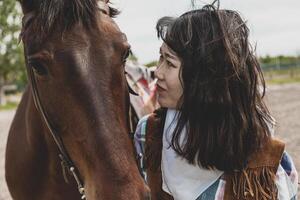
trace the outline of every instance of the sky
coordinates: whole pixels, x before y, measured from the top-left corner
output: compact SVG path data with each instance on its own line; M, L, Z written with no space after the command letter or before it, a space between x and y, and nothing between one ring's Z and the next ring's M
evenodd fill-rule
M269 55L273 56L280 55L300 55L300 0L221 0L221 8L236 10L240 13L244 20L247 20L247 24L250 29L250 39L252 46L256 46L256 51L258 56L262 56ZM159 55L159 49L161 42L156 35L155 26L158 19L164 16L171 16L176 17L192 9L191 0L111 0L113 6L121 10L121 14L115 19L120 28L127 36L133 52L138 58L140 63L144 64L157 59ZM206 3L210 3L211 1L196 0L197 7L201 7Z

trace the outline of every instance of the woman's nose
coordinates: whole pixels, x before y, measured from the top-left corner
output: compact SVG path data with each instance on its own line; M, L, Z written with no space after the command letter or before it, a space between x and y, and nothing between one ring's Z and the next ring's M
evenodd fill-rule
M154 72L155 79L156 78L160 80L163 79L163 74L161 68L162 68L161 65L158 65Z

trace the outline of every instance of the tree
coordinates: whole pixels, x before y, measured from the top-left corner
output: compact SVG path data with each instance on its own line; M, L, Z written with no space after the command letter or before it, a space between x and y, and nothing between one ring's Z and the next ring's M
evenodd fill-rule
M0 3L0 56L0 104L4 103L3 102L3 87L5 84L18 83L20 87L20 85L24 85L26 81L26 77L25 73L23 50L22 45L19 44L19 35L21 27L21 10L20 6L17 1L7 0L1 0Z
M133 62L138 62L138 58L137 57L133 52L131 49L128 59L129 60Z
M146 64L145 65L145 66L150 67L157 66L158 65L158 61L152 61Z

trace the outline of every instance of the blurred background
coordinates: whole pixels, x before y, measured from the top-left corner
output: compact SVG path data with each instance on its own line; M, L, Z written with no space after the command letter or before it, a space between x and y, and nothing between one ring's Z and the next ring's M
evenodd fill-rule
M246 21L250 29L250 39L252 45L256 50L267 84L266 101L270 110L277 122L275 135L286 142L286 150L291 154L298 170L300 170L300 54L300 0L242 0L221 0L221 8L238 10ZM128 79L142 96L138 99L132 99L134 109L139 118L150 110L141 110L153 94L153 71L157 63L161 42L157 38L155 28L156 23L159 18L167 15L175 17L191 9L199 8L204 4L212 1L196 1L193 8L190 0L112 0L113 7L120 9L122 13L115 19L123 32L127 34L128 40L132 47L132 54L127 65L129 75ZM19 4L13 0L0 0L0 200L10 200L4 177L4 160L6 140L10 124L27 83L27 79L25 70L22 43L19 43L19 37L22 13Z

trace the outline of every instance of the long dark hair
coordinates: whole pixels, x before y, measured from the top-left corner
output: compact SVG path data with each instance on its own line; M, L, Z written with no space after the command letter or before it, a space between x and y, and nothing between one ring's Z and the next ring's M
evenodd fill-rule
M189 162L210 169L216 169L230 171L241 169L245 167L250 156L254 152L270 137L269 125L273 125L273 120L263 100L265 93L265 83L261 69L248 40L249 31L245 22L236 11L219 9L211 5L206 5L201 9L190 11L177 18L163 17L157 23L157 34L170 48L176 52L182 62L180 79L184 89L183 95L178 104L179 113L178 120L171 143L172 148ZM180 143L181 131L187 125L187 132L184 144Z

